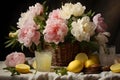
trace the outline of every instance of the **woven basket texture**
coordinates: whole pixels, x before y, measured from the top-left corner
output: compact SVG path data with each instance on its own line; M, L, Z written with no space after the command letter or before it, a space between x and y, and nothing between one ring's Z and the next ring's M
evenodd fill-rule
M74 60L74 59L76 55L76 54L80 52L79 44L76 42L75 43L71 44L73 43L65 43L56 47L55 52L56 53L53 53L52 65L55 66L67 66L69 63L70 62L73 60Z

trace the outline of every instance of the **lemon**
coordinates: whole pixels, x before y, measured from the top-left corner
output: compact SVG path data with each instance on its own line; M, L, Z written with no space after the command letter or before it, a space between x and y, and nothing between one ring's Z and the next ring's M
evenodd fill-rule
M32 64L32 66L35 70L36 68L36 61L34 60Z
M88 58L92 60L97 64L99 64L100 63L98 54L97 54L91 53L93 54L89 54L88 57Z
M79 53L75 56L75 60L79 60L84 64L88 59L88 57L86 53Z
M110 70L113 72L119 73L120 71L120 63L116 63L118 64L114 64L110 66Z
M85 62L85 68L87 68L92 67L90 66L97 64L93 61L95 60L89 59Z
M77 60L74 60L70 62L67 67L67 70L71 72L76 72L74 73L80 72L83 68L83 63L81 61Z
M17 64L15 67L16 70L21 73L26 73L30 72L30 66L26 64Z

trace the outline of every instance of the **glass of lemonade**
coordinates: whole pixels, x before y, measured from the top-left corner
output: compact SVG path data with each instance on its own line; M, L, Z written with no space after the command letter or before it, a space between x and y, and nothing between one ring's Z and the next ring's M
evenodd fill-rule
M50 71L51 67L52 56L52 52L48 50L44 50L46 51L39 51L41 52L35 51L35 54L36 66L36 70L39 71L46 72Z

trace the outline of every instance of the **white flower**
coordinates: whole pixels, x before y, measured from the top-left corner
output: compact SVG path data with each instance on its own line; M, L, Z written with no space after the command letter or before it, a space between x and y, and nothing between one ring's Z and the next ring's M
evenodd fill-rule
M75 4L74 3L72 10L73 8L73 15L76 16L81 16L84 12L86 8L85 6L81 6L83 5L79 2Z
M79 18L76 23L75 20L72 24L72 28L71 32L74 37L79 41L84 41L82 40L86 41L90 41L90 38L95 32L96 27L95 26L93 22L91 22L89 17L87 16L84 17L80 20Z
M72 7L73 9L73 4L71 3L67 3L63 6L62 7L60 12L60 16L64 19L69 19L71 16L73 11Z
M81 16L84 12L86 8L85 6L81 6L83 5L79 2L75 4L70 3L66 3L66 4L62 6L60 13L60 16L64 19L68 19L72 16L71 15L77 16Z
M96 27L94 23L89 20L91 19L87 16L86 16L82 18L81 21L81 26L83 27L84 31L85 32L89 34L91 36L95 34L95 31Z
M29 24L30 25L36 25L33 19L34 15L29 12L31 11L28 11L24 13L21 13L21 17L20 17L18 22L17 23L18 27L17 25L18 28L23 28L27 25ZM28 25L28 27L29 27L29 26Z

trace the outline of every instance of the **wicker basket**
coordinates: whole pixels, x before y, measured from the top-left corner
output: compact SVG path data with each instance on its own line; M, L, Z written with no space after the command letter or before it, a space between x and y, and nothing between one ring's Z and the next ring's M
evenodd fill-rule
M52 61L53 59L52 64L54 66L67 66L69 63L70 62L73 60L74 60L74 59L76 55L76 54L80 52L80 48L79 47L78 42L74 42L76 43L71 44L73 43L65 43L61 45L57 46L56 50L55 48L55 53L53 53L53 57Z

